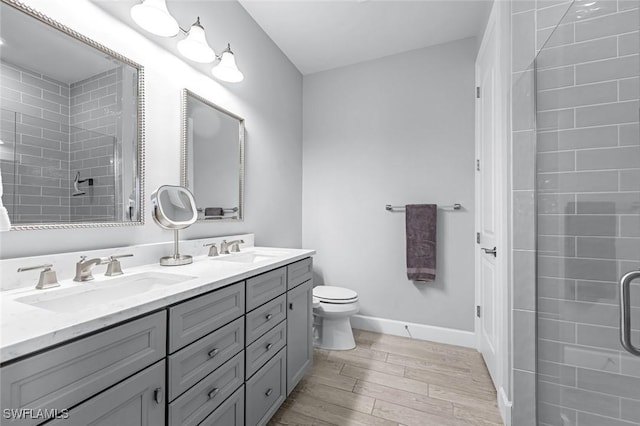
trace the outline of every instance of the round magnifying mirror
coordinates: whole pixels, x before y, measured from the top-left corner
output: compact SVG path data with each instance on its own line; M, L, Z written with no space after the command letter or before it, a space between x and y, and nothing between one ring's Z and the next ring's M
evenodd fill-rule
M162 257L159 263L163 266L178 266L192 263L192 257L189 255L183 255L179 253L179 243L178 230L186 228L196 222L198 215L196 204L193 194L186 188L179 186L164 185L160 187L151 195L152 213L153 219L160 227L170 230L174 230L174 254L171 256Z

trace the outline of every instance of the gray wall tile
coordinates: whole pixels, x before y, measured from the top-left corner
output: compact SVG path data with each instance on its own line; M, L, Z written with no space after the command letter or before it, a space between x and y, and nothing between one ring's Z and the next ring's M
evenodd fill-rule
M529 331L535 328L536 314L532 311L514 310L513 326L514 334L514 367L521 370L535 372L535 344L536 336Z

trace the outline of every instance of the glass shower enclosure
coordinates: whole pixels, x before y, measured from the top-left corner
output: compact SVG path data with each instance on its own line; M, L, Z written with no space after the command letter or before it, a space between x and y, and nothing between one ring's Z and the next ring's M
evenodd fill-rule
M539 425L570 426L623 426L640 425L640 144L639 130L640 30L639 0L591 0L574 2L539 52L535 64L536 88L536 201L537 267L536 288L537 310L537 363L536 367L537 419Z

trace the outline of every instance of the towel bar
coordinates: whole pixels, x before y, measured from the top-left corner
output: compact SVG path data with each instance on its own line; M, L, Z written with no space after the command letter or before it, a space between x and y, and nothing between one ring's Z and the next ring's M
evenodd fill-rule
M395 206L388 204L384 206L386 210L392 212L405 211L405 206ZM459 210L462 208L462 204L456 203L452 205L446 205L438 206L439 209L446 209Z

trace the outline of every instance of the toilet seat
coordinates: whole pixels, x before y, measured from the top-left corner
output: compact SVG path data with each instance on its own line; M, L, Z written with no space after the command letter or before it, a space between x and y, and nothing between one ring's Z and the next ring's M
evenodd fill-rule
M358 296L356 292L352 290L340 287L332 286L318 286L313 289L314 300L316 299L322 303L335 304L350 304L358 301Z

